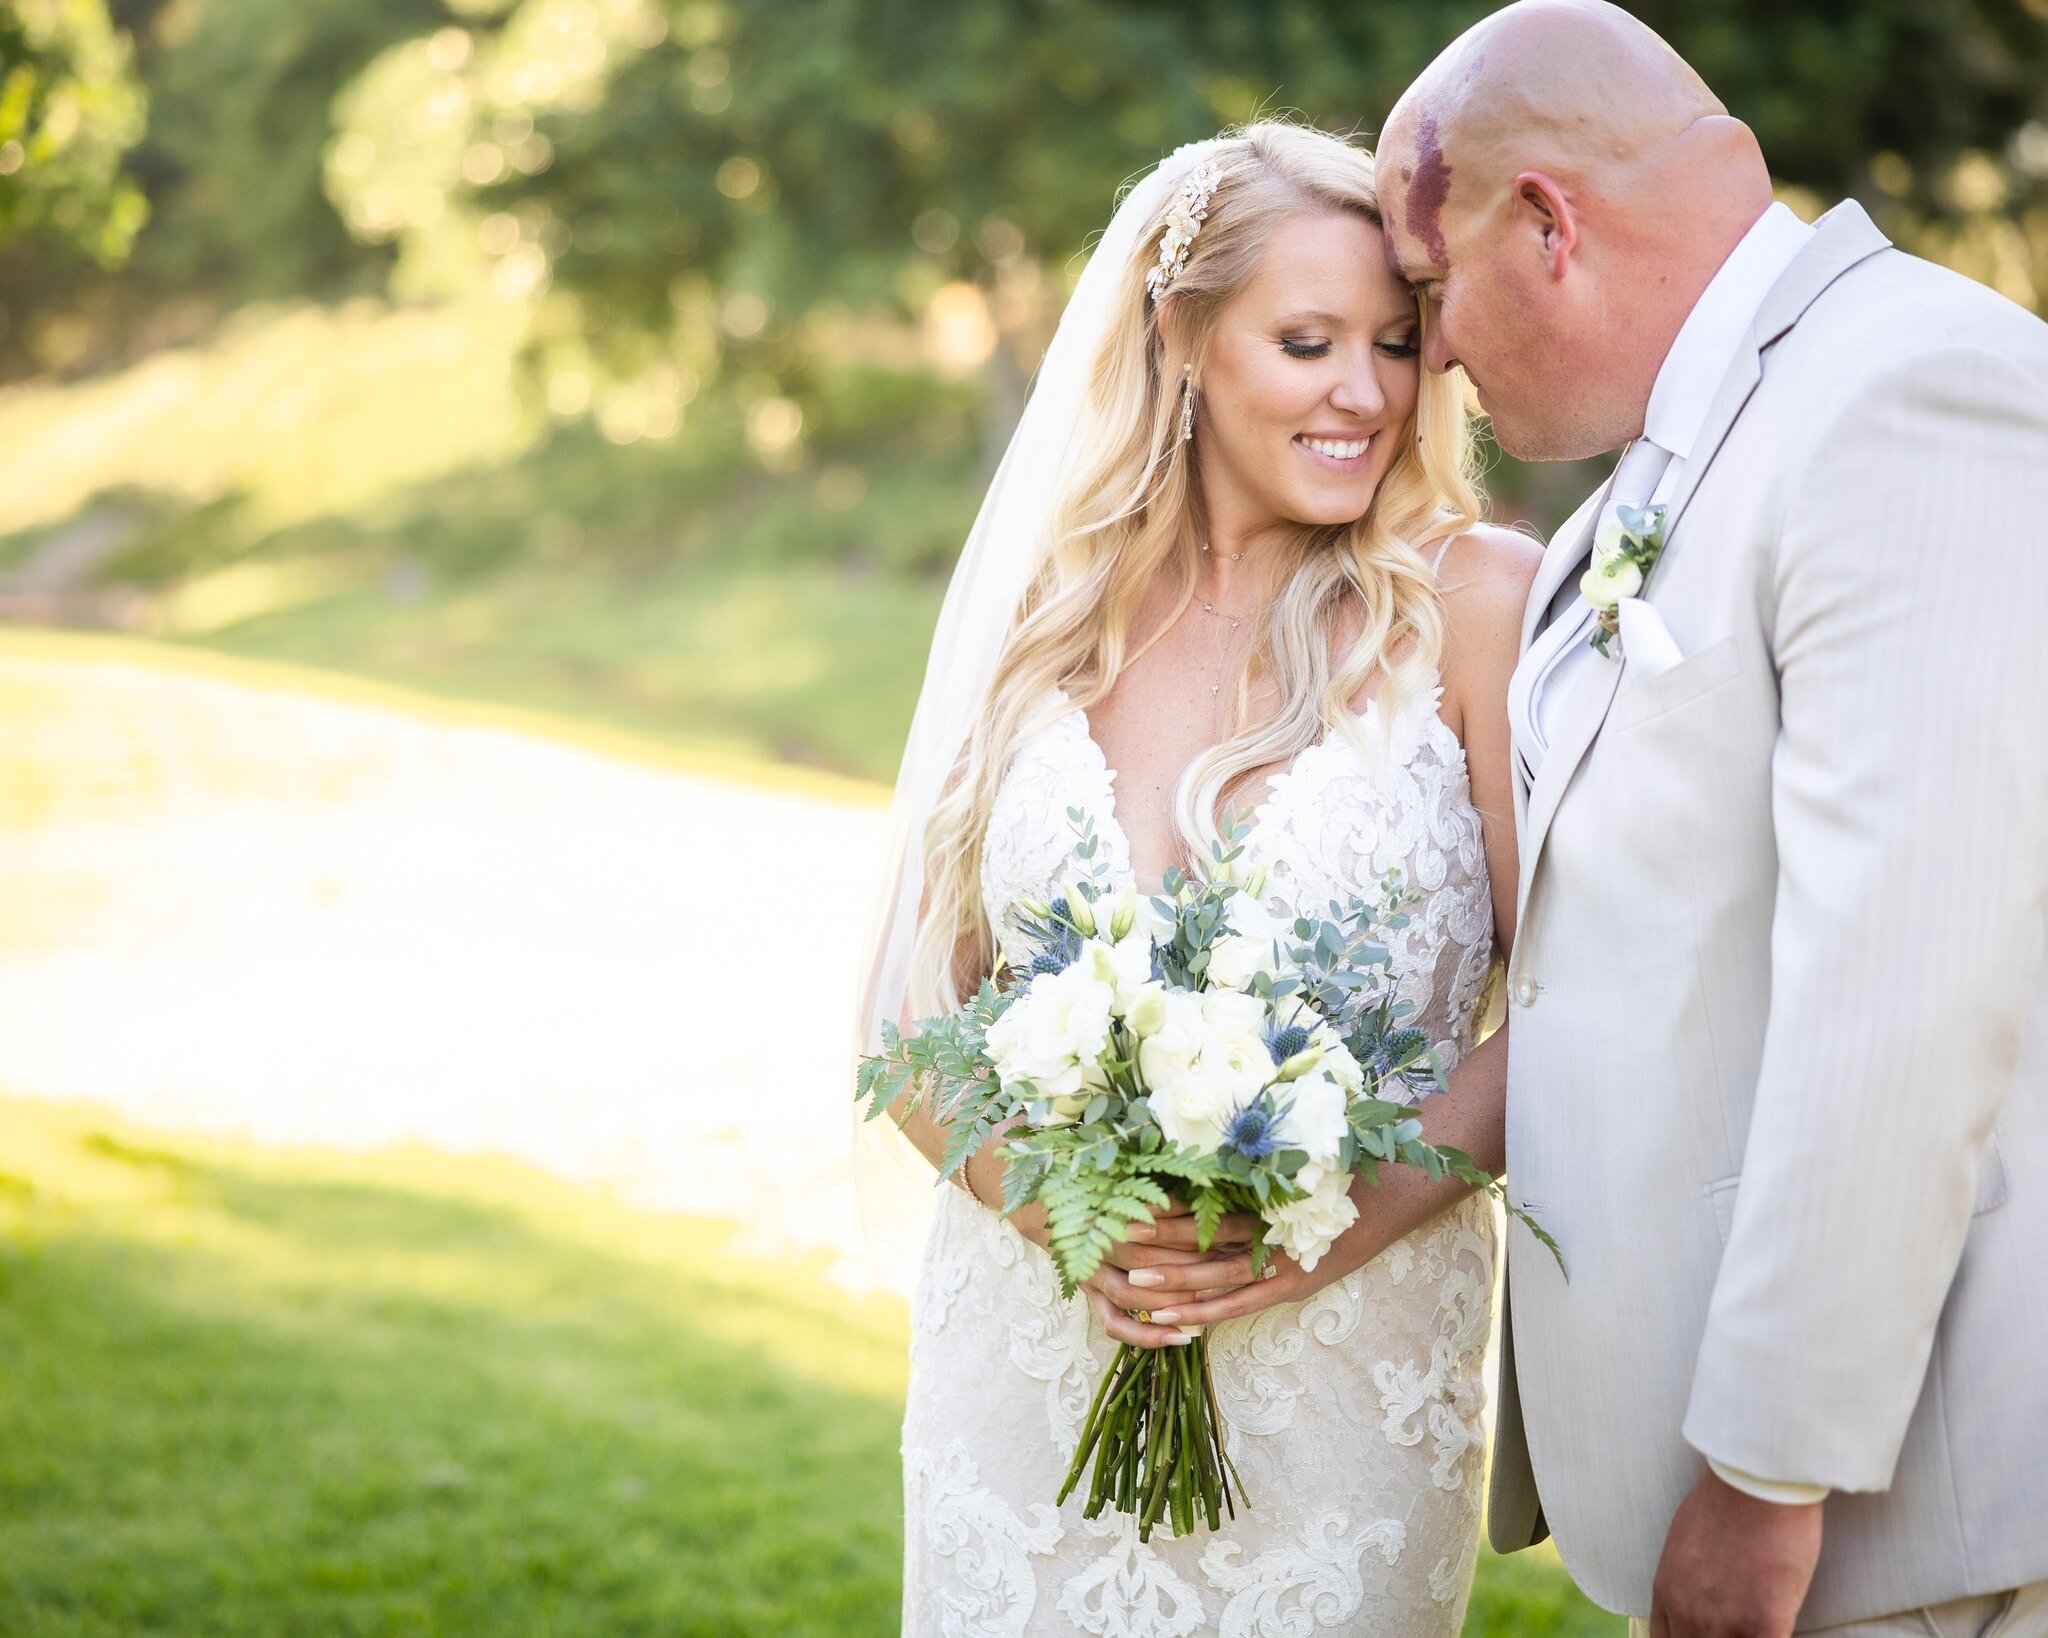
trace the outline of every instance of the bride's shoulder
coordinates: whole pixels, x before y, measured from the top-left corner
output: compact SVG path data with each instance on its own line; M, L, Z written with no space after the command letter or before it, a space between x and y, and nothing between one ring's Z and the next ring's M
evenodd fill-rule
M1440 673L1453 714L1462 718L1464 707L1484 701L1501 692L1518 656L1524 612L1543 554L1541 544L1519 531L1482 523L1449 540L1436 564L1436 580L1444 612L1444 637Z
M1505 620L1518 640L1522 613L1543 558L1543 547L1529 535L1502 526L1480 523L1442 544L1433 559L1437 589L1445 610L1448 643L1464 632L1482 636Z
M1499 525L1481 522L1437 547L1433 560L1438 591L1448 604L1454 599L1484 603L1504 599L1518 603L1525 600L1543 560L1543 545L1529 534Z

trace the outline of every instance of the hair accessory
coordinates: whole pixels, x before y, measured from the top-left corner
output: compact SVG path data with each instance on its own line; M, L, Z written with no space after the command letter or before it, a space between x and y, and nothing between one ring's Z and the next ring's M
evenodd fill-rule
M1160 241L1157 265L1146 274L1147 289L1155 303L1184 269L1190 248L1208 214L1211 199L1221 179L1221 167L1212 162L1197 167L1186 179L1166 215L1166 225Z

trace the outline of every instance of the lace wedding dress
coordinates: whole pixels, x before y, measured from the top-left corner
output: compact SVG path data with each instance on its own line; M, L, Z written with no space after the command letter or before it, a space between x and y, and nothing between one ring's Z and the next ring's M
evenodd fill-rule
M1123 1638L1341 1633L1433 1638L1459 1632L1475 1560L1482 1470L1482 1378L1496 1250L1492 1203L1476 1196L1308 1300L1213 1327L1209 1354L1229 1451L1250 1498L1219 1531L1141 1543L1125 1517L1082 1518L1082 1493L1053 1506L1093 1392L1115 1351L1081 1294L1064 1301L1047 1255L959 1188L943 1188L913 1309L910 1389L903 1437L906 1513L905 1634L1004 1638L1081 1632ZM1471 805L1463 751L1427 694L1401 714L1383 767L1373 771L1340 736L1315 743L1275 780L1245 842L1251 861L1268 863L1267 905L1288 916L1374 889L1390 868L1427 897L1390 944L1398 982L1449 1067L1470 1039L1491 954L1491 912L1479 821ZM1114 779L1081 711L1071 710L1021 743L998 793L982 864L982 891L992 914L1023 893L1042 897L1077 868L1068 808L1093 817L1114 883L1130 880L1129 846L1114 813Z

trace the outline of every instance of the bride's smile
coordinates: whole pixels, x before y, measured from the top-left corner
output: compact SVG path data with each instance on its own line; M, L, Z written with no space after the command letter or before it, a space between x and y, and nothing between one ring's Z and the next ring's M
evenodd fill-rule
M1294 442L1314 457L1338 470L1348 471L1357 470L1372 445L1372 435L1353 440L1330 434L1304 434L1297 434Z
M1361 518L1398 453L1399 433L1412 425L1419 391L1419 341L1415 298L1387 269L1377 228L1357 215L1324 211L1300 213L1274 228L1261 266L1223 312L1196 377L1199 390L1195 435L1214 480L1208 485L1218 537L1236 542L1276 523L1330 525Z

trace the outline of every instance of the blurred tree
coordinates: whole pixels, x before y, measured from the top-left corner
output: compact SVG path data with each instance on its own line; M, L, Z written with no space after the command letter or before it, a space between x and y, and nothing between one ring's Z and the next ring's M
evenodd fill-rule
M128 256L99 254L89 261L43 237L0 249L0 309L18 320L0 339L0 376L95 367L129 350L202 331L221 312L246 301L379 290L390 257L352 238L325 199L320 183L335 94L383 49L448 19L442 0L112 0L111 10L99 0L0 0L0 31L23 28L37 14L66 17L98 67L100 123L129 153L129 181L109 185L121 250L147 213L150 224ZM149 96L146 134L141 97L128 79L130 59Z
M146 102L132 74L126 39L116 31L101 0L6 0L0 7L0 248L33 243L62 258L113 267L124 260L146 212L141 192L121 171L122 157L142 135Z
M160 341L244 300L374 289L393 267L401 294L484 283L506 295L547 290L542 347L589 349L601 368L627 373L740 357L786 372L822 313L883 308L923 325L932 351L967 369L990 350L1010 390L1063 270L1105 216L1117 184L1176 144L1274 107L1345 129L1375 120L1431 51L1492 7L1484 0L1359 5L1353 0L795 0L112 0L114 22L132 33L154 123L131 161L153 213L121 278L91 277L41 246L0 253L0 305L22 317L0 369L88 365L136 336ZM1826 198L1853 192L2011 291L2048 288L2048 228L2040 219L2048 157L2048 0L1632 0L1757 128L1781 178ZM45 15L100 15L95 0L39 0ZM28 17L37 5L0 0L0 16Z
M577 335L603 367L628 374L657 358L699 369L722 356L782 374L798 369L820 311L894 309L963 366L1025 359L1061 272L1104 220L1119 183L1175 145L1275 107L1345 130L1376 119L1435 48L1492 7L1466 0L1364 8L1348 0L984 0L948 7L898 0L517 0L499 33L401 48L374 67L345 98L346 159L329 183L360 235L400 243L400 280L428 289L478 268L505 288L551 286L543 344ZM1952 185L1958 165L1990 165L2000 209L2040 186L2023 161L2048 141L2048 0L1637 0L1636 9L1689 56L1760 135L1781 179L1828 199L1852 192L1918 226L1958 220L1975 205Z

